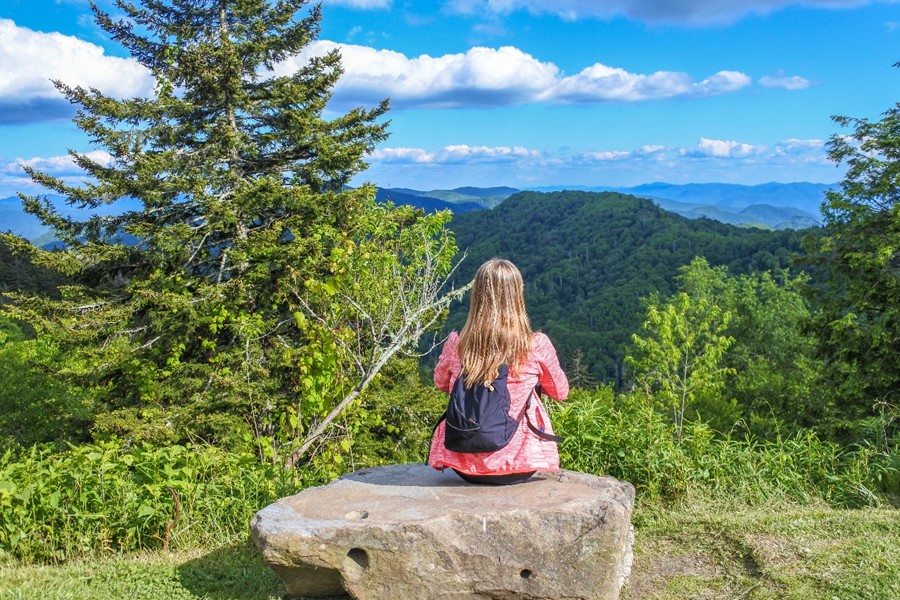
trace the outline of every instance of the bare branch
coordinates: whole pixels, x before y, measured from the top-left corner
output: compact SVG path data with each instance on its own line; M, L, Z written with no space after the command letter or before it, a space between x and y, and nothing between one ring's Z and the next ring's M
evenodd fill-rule
M138 352L142 350L150 347L162 337L161 335L156 337L142 345L132 350L131 352L134 353Z
M354 353L344 341L338 340L356 364L359 371L359 379L356 384L325 417L312 428L299 446L290 455L285 463L287 467L294 467L322 437L336 419L368 386L377 374L393 356L413 346L419 339L437 320L443 311L467 292L471 284L450 291L441 296L439 292L447 286L459 263L457 262L445 277L437 277L433 254L428 253L423 267L415 278L401 271L402 265L392 265L392 279L401 283L392 293L389 302L372 310L364 307L364 302L345 294L345 304L372 337L369 349L362 345ZM309 304L297 291L293 291L305 312L329 329L334 325L323 315L316 313Z
M188 259L185 263L182 268L186 269L193 261L194 259L203 247L205 241L210 234L210 232L206 232L202 237L198 243L196 248Z

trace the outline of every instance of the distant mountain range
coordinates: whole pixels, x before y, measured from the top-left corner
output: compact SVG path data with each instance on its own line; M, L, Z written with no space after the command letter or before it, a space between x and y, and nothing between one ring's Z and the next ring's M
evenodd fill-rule
M820 184L804 182L786 183L773 182L754 186L721 183L683 184L652 183L631 187L568 187L560 186L535 188L535 191L557 191L568 189L583 191L613 191L650 199L662 208L689 218L704 217L734 225L753 226L776 229L794 229L818 226L822 221L820 210L826 190L836 188L836 184Z
M818 226L822 220L819 208L824 198L824 193L835 185L807 183L773 183L751 186L718 183L677 185L664 183L653 183L632 187L611 187L559 186L532 188L533 191L612 191L649 199L665 210L690 218L704 217L729 224L774 229L797 229ZM382 202L386 201L419 207L428 212L448 209L456 213L492 209L520 190L509 187L495 187L483 188L467 186L446 190L441 189L424 191L407 188L378 188L376 199ZM10 231L43 245L51 245L54 240L53 234L34 217L25 213L17 197L0 198L0 231ZM57 203L62 215L85 218L90 212L66 206L59 197L49 197ZM106 215L129 209L135 209L134 203L119 203L93 212Z
M461 187L450 190L437 190L423 191L406 188L378 188L378 193L376 199L380 201L389 200L397 204L406 204L416 206L430 212L438 210L449 209L455 213L494 208L510 196L520 191L514 188L504 187L479 188L475 187Z
M706 184L682 184L653 183L632 187L616 187L558 186L531 188L532 191L612 191L649 199L664 209L688 218L704 217L729 224L774 229L798 229L819 226L822 220L819 210L825 191L835 186L829 184L799 183L773 183L752 186L714 183ZM449 209L457 213L494 207L519 190L507 187L482 188L463 187L450 190L436 190L424 191L405 188L378 188L378 201L390 200L398 204L409 204L430 211Z
M48 230L36 218L23 212L21 201L17 197L13 196L0 199L0 231L11 231L21 236L33 240Z

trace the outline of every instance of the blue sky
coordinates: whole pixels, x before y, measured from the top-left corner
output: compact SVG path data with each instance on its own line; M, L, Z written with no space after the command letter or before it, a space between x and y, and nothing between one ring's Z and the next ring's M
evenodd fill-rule
M322 34L303 54L277 66L289 71L311 54L341 47L346 73L334 92L333 111L392 98L390 137L370 158L371 168L355 182L422 189L506 185L520 188L557 185L626 186L655 181L755 183L803 181L830 183L840 179L843 171L825 158L827 137L839 131L829 116L837 114L874 118L900 100L900 71L890 65L900 60L900 3L888 0L325 0ZM51 78L92 85L117 96L146 95L153 90L153 80L93 23L86 0L4 0L0 7L0 196L38 191L21 173L20 162L78 180L66 149L103 156L69 121L72 111L48 82ZM113 9L111 0L99 0L101 7Z

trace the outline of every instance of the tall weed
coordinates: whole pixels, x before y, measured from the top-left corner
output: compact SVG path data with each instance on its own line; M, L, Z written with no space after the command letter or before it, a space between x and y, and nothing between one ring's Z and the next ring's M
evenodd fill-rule
M800 431L793 436L769 441L756 438L748 433L742 437L718 434L700 421L685 422L681 437L677 436L670 417L657 411L652 402L640 393L615 395L609 387L590 392L575 390L567 403L553 410L554 428L567 439L560 445L563 467L588 472L612 475L635 484L645 500L671 502L701 497L753 505L774 501L808 502L820 499L836 507L872 506L883 502L879 491L889 491L898 474L897 453L863 445L847 448L819 438L812 432Z
M183 547L220 541L245 534L252 514L279 497L296 492L302 485L300 473L260 462L255 455L230 453L209 446L127 447L113 441L71 447L65 453L37 445L16 457L11 450L0 456L0 554L23 560L60 561L79 555L99 552Z

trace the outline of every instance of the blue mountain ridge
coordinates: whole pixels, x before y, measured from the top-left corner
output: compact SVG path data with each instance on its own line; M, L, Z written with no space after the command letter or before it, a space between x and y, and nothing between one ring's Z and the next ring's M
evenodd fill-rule
M835 184L797 183L770 183L752 186L716 183L694 184L672 184L657 182L631 187L587 186L547 186L529 189L536 191L557 191L565 189L588 191L613 191L650 199L664 209L689 218L704 217L731 224L779 229L794 229L818 226L823 221L819 210L826 190L835 188ZM429 212L448 209L456 213L492 208L519 190L511 187L479 187L465 186L447 190L417 190L409 188L377 188L376 201L415 206ZM0 231L9 231L31 240L39 240L42 245L53 244L53 233L33 216L24 212L20 199L13 196L0 199ZM124 201L90 211L69 206L58 195L49 197L64 217L86 218L92 214L109 215L140 209L137 201Z
M427 192L419 192L415 190L402 190L395 188L377 188L376 201L381 202L390 201L396 204L410 205L424 210L429 213L445 210L450 210L454 212L464 212L485 209L483 205L477 202L469 201L451 202L427 195Z
M721 183L683 184L672 184L660 182L656 182L630 187L592 186L550 186L531 188L535 191L558 191L564 189L588 191L613 191L648 198L655 201L663 208L670 210L660 203L661 199L699 206L713 206L730 213L736 213L755 205L766 205L783 208L792 208L821 222L820 208L827 190L837 188L837 184L827 184L803 182L782 183L772 182L756 185L745 185ZM678 206L673 212L691 209Z

